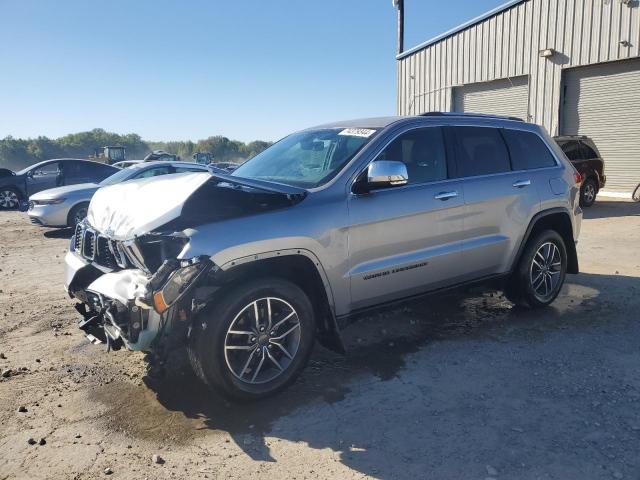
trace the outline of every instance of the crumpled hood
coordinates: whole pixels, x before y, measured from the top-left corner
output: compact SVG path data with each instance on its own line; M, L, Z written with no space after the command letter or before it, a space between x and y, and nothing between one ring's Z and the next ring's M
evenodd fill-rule
M74 196L84 194L91 194L100 187L95 183L85 183L83 184L78 184L60 187L57 187L41 191L30 196L30 199L37 200L60 198L73 194Z
M172 174L128 181L110 186L100 188L92 198L88 211L87 219L91 226L115 240L129 240L136 236L147 233L180 216L184 203L192 193L213 177L209 172L195 173Z

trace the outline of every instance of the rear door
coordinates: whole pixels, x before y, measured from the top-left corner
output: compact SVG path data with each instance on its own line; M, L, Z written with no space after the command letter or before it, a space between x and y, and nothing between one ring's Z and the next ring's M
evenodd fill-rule
M151 168L146 169L132 177L132 179L136 179L153 177L158 176L165 175L173 173L173 167L169 165L162 165Z
M462 247L462 260L465 267L465 280L472 280L507 271L510 267L513 254L517 248L531 217L540 209L540 197L537 188L545 188L541 183L546 181L532 170L520 169L513 170L510 152L501 129L492 127L466 126L454 126L457 168L463 185L465 203L464 216L464 241Z
M177 166L173 169L174 173L185 173L192 172L190 173L197 172L204 172L208 171L202 168L195 167L181 166Z
M64 185L73 185L85 183L98 183L119 170L117 168L96 162L84 161L66 161L62 163L62 171L64 179Z
M351 289L352 307L356 309L412 295L427 290L456 283L461 272L460 243L462 232L462 217L464 206L461 181L450 178L450 157L445 144L445 130L441 127L425 127L410 130L398 136L385 147L375 160L402 161L406 164L409 178L407 185L376 190L364 195L350 195L348 203L350 221L349 234L349 274Z

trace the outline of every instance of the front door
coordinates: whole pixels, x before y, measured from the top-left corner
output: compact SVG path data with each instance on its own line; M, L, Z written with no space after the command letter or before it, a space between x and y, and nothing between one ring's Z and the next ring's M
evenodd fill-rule
M40 191L60 186L62 175L60 169L59 162L50 162L35 168L27 175L26 184L27 196L30 196Z
M349 235L350 278L352 309L362 308L413 295L431 289L456 283L461 272L460 243L463 227L464 202L461 181L449 179L449 167L442 127L427 127L408 131L393 140L376 159L402 161L406 164L409 178L407 185L376 190L360 195L351 195L348 203L350 220Z

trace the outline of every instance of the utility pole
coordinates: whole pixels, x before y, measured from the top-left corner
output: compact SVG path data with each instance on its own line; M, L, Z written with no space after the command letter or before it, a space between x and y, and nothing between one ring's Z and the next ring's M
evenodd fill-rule
M393 6L397 8L398 14L397 18L398 23L397 30L397 36L398 54L402 54L404 50L404 0L392 0Z

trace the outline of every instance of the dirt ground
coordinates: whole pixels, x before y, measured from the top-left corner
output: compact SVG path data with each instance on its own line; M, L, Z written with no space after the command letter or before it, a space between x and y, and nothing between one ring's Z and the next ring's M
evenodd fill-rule
M570 277L554 307L534 312L516 309L497 293L468 292L427 299L361 319L346 331L349 355L342 357L317 347L310 364L294 387L270 400L253 405L236 405L212 396L195 379L188 367L177 358L164 379L149 377L143 355L123 351L110 353L88 343L74 325L78 317L62 288L63 258L71 232L42 229L29 224L24 213L0 211L0 370L12 370L10 377L0 379L0 480L10 478L225 479L229 478L350 479L370 477L381 479L608 479L640 479L640 204L601 201L586 212L579 247L582 274ZM159 455L165 462L155 463L152 455Z

